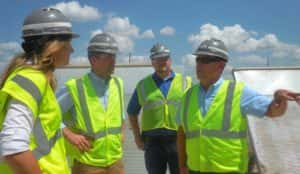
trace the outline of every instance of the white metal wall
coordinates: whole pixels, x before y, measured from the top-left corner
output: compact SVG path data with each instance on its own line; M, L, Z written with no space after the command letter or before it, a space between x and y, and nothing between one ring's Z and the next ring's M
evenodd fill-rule
M294 102L289 102L288 112L283 117L274 119L267 118L259 119L253 116L248 116L249 123L249 127L253 140L258 159L262 165L262 172L268 174L296 174L300 173L300 106ZM300 92L300 68L254 68L252 69L234 69L233 72L234 78L238 81L244 82L248 86L257 90L262 93L271 97L273 93L276 89L283 88Z

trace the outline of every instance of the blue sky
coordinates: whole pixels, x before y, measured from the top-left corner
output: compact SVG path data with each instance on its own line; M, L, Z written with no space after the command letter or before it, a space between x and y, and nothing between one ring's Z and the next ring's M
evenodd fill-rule
M126 63L129 52L132 56L132 60L137 64L148 60L149 50L154 43L161 42L171 49L174 64L194 65L194 59L191 54L202 40L212 37L219 38L225 42L230 52L230 61L228 67L265 66L268 58L270 66L291 66L300 65L300 24L299 20L300 14L300 1L294 0L279 1L269 0L251 0L247 1L235 0L212 0L208 1L198 0L181 1L177 0L151 0L146 1L138 0L90 0L73 1L41 0L1 0L0 20L1 24L0 31L0 61L5 62L13 55L21 50L19 45L21 41L21 29L24 17L30 13L32 9L51 6L58 8L71 19L74 31L79 33L81 37L73 41L74 52L71 59L71 63L86 62L86 49L88 41L94 33L106 31L113 34L117 39L120 49L118 63Z

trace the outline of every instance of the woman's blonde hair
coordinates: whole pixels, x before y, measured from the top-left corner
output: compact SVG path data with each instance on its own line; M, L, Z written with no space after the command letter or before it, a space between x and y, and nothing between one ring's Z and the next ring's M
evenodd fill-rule
M39 70L45 73L47 80L50 84L50 85L54 90L56 87L56 80L54 75L55 65L55 60L60 58L56 56L57 52L63 50L70 41L71 40L63 40L53 39L55 40L50 40L46 42L41 47L39 51L26 51L23 53L16 55L11 61L2 75L1 80L0 88L2 88L5 82L8 77L15 69L20 68L30 68L34 69Z

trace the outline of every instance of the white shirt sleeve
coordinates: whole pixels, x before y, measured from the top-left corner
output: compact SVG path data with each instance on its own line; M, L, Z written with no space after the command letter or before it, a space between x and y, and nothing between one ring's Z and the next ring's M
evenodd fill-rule
M30 136L31 133L33 128L34 120L33 115L31 111L27 106L20 102L14 99L11 99L8 104L8 109L3 123L3 127L0 133L0 156L5 156L22 152L29 150Z

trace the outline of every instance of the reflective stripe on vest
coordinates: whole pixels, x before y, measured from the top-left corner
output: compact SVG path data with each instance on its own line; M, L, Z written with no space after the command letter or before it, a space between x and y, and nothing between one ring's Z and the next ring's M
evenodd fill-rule
M186 76L184 79L183 81L182 79L182 91L187 91L185 90L191 86L191 78ZM182 77L183 79L183 76Z
M158 100L154 102L152 101L151 103L145 102L147 97L147 95L145 91L146 87L145 86L145 80L143 80L140 85L140 89L142 97L143 102L141 103L144 103L143 109L146 110L152 109L160 106L165 104L168 105L173 105L175 107L179 107L180 103L180 101L172 100ZM189 85L188 77L183 80L180 81L182 81L182 91L186 91L185 90ZM181 79L184 77L182 76L181 76Z
M57 130L54 136L49 139L51 140L48 140L46 134L43 129L42 126L40 118L37 115L37 117L34 124L33 133L37 146L36 148L32 150L35 157L38 160L44 156L50 153L51 150L57 140L61 137L61 133L60 129ZM36 101L38 105L40 104L42 97L42 96L37 86L30 80L20 75L17 75L11 79L13 81L25 90L30 94L31 94Z
M184 113L183 123L186 129L186 138L189 139L198 137L202 135L210 137L223 138L231 138L233 139L246 138L247 134L247 132L246 131L232 132L229 131L230 125L232 107L232 103L234 90L236 83L234 82L230 82L228 86L228 88L225 103L224 111L223 115L222 130L217 130L201 129L190 131L189 130L187 120L188 110L190 98L192 90L192 88L188 91L186 95L186 99L184 104L184 108L183 115Z
M36 101L38 105L40 104L42 97L40 92L37 86L30 80L20 75L15 75L17 76L13 77L12 81L14 81L16 83L30 94L32 95L32 96Z
M89 112L84 91L82 79L81 78L76 80L76 86L78 91L79 99L80 104L82 108L84 123L85 121L85 126L87 130L87 132L81 131L79 131L79 133L91 138L96 139L106 136L108 134L120 134L121 132L121 127L116 127L108 128L108 130L104 130L94 133L92 126ZM114 80L117 85L120 97L121 109L121 113L124 113L123 112L123 108L122 95L121 91L122 91L120 83L117 78L113 77ZM123 119L121 119L122 121L123 123ZM74 122L75 120L71 121ZM122 118L122 114L121 115Z
M38 117L36 121L35 120L35 125L33 131L34 136L37 141L38 146L34 149L33 148L33 153L36 159L38 160L44 156L50 153L51 150L57 140L61 137L61 132L59 128L55 133L55 135L48 140L46 135L42 127L40 118Z

